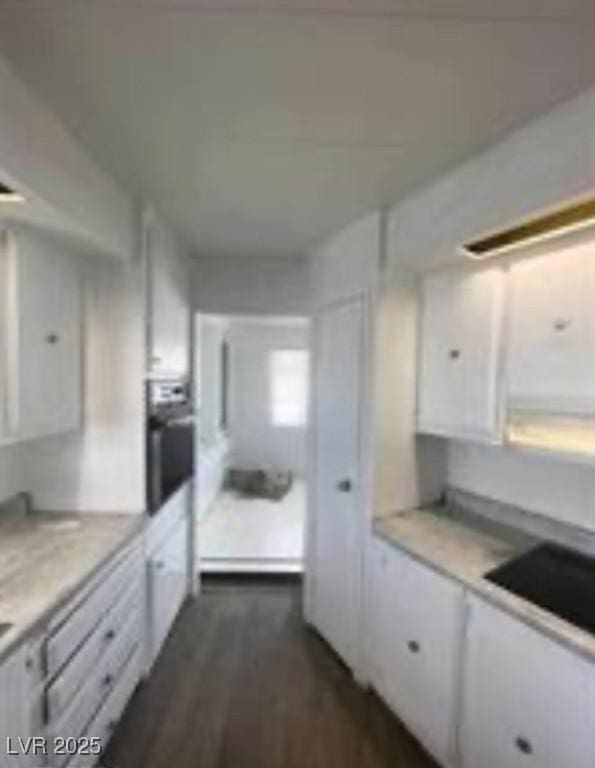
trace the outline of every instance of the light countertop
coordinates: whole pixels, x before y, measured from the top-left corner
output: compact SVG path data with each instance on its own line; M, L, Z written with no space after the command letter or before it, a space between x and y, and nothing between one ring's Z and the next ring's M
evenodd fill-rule
M26 515L0 517L0 623L12 624L10 628L0 635L0 660L66 603L99 569L104 563L142 529L144 521L143 516L130 514L65 514L33 512Z
M442 506L394 514L374 522L374 533L441 573L459 582L474 593L573 650L590 659L595 661L595 636L486 580L485 574L540 543L540 540L515 529L504 526L479 516Z

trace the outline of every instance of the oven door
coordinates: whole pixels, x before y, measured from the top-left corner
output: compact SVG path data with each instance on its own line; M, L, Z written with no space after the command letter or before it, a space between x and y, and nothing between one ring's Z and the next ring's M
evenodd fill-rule
M194 469L194 419L192 415L185 415L150 425L149 430L148 461L148 508L150 514L156 514L169 498L183 485L193 477Z

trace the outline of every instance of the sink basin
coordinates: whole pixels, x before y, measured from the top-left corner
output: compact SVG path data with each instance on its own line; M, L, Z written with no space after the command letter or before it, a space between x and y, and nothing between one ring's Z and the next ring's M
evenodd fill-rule
M595 560L562 547L548 543L539 546L486 574L485 579L526 600L595 635Z

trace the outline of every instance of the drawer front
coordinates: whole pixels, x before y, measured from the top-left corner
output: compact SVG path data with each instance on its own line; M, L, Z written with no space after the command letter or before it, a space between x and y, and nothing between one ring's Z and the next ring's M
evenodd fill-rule
M103 654L113 648L128 625L132 616L139 622L144 610L144 594L142 582L138 581L132 584L100 623L97 628L49 687L46 694L46 715L49 722L58 718L91 674L95 664Z
M385 685L389 702L400 717L440 762L451 763L454 754L464 609L464 592L459 585L397 551L392 553L389 597L385 606L390 615L387 622Z
M85 683L106 646L102 630L103 622L86 642L62 672L46 690L46 716L49 723L58 719Z
M48 727L48 735L51 740L56 736L78 738L83 733L103 702L117 685L122 670L133 655L139 651L141 636L141 613L137 610L130 618L125 628L108 652L104 654L86 684L81 688L64 713L58 720L52 721ZM49 763L57 768L66 762L65 756L51 755Z
M117 681L118 676L135 649L139 647L141 643L142 632L141 613L137 610L132 613L126 625L115 640L109 652L102 657L101 674L99 682L101 694L105 696L105 692L111 690Z
M465 658L462 739L463 764L465 768L523 768L528 765L544 768L592 768L595 763L595 666L510 616L475 598L469 598L470 614Z
M89 739L97 737L104 751L122 714L140 679L141 661L141 653L139 649L131 656L120 674L117 684L103 704L87 730L86 735ZM91 768L98 760L98 756L74 755L68 763L68 768Z
M62 625L47 641L47 666L48 676L52 677L70 658L99 623L113 603L114 597L123 591L130 582L141 577L142 569L142 553L138 546L133 552L120 563L114 569Z

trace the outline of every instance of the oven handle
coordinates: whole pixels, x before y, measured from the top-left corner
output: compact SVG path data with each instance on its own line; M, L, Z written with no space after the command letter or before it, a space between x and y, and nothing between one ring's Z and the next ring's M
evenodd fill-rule
M196 420L196 414L188 414L186 415L169 418L162 418L155 416L150 417L149 422L149 428L152 432L157 431L162 431L162 430L172 426L190 426L194 424Z

